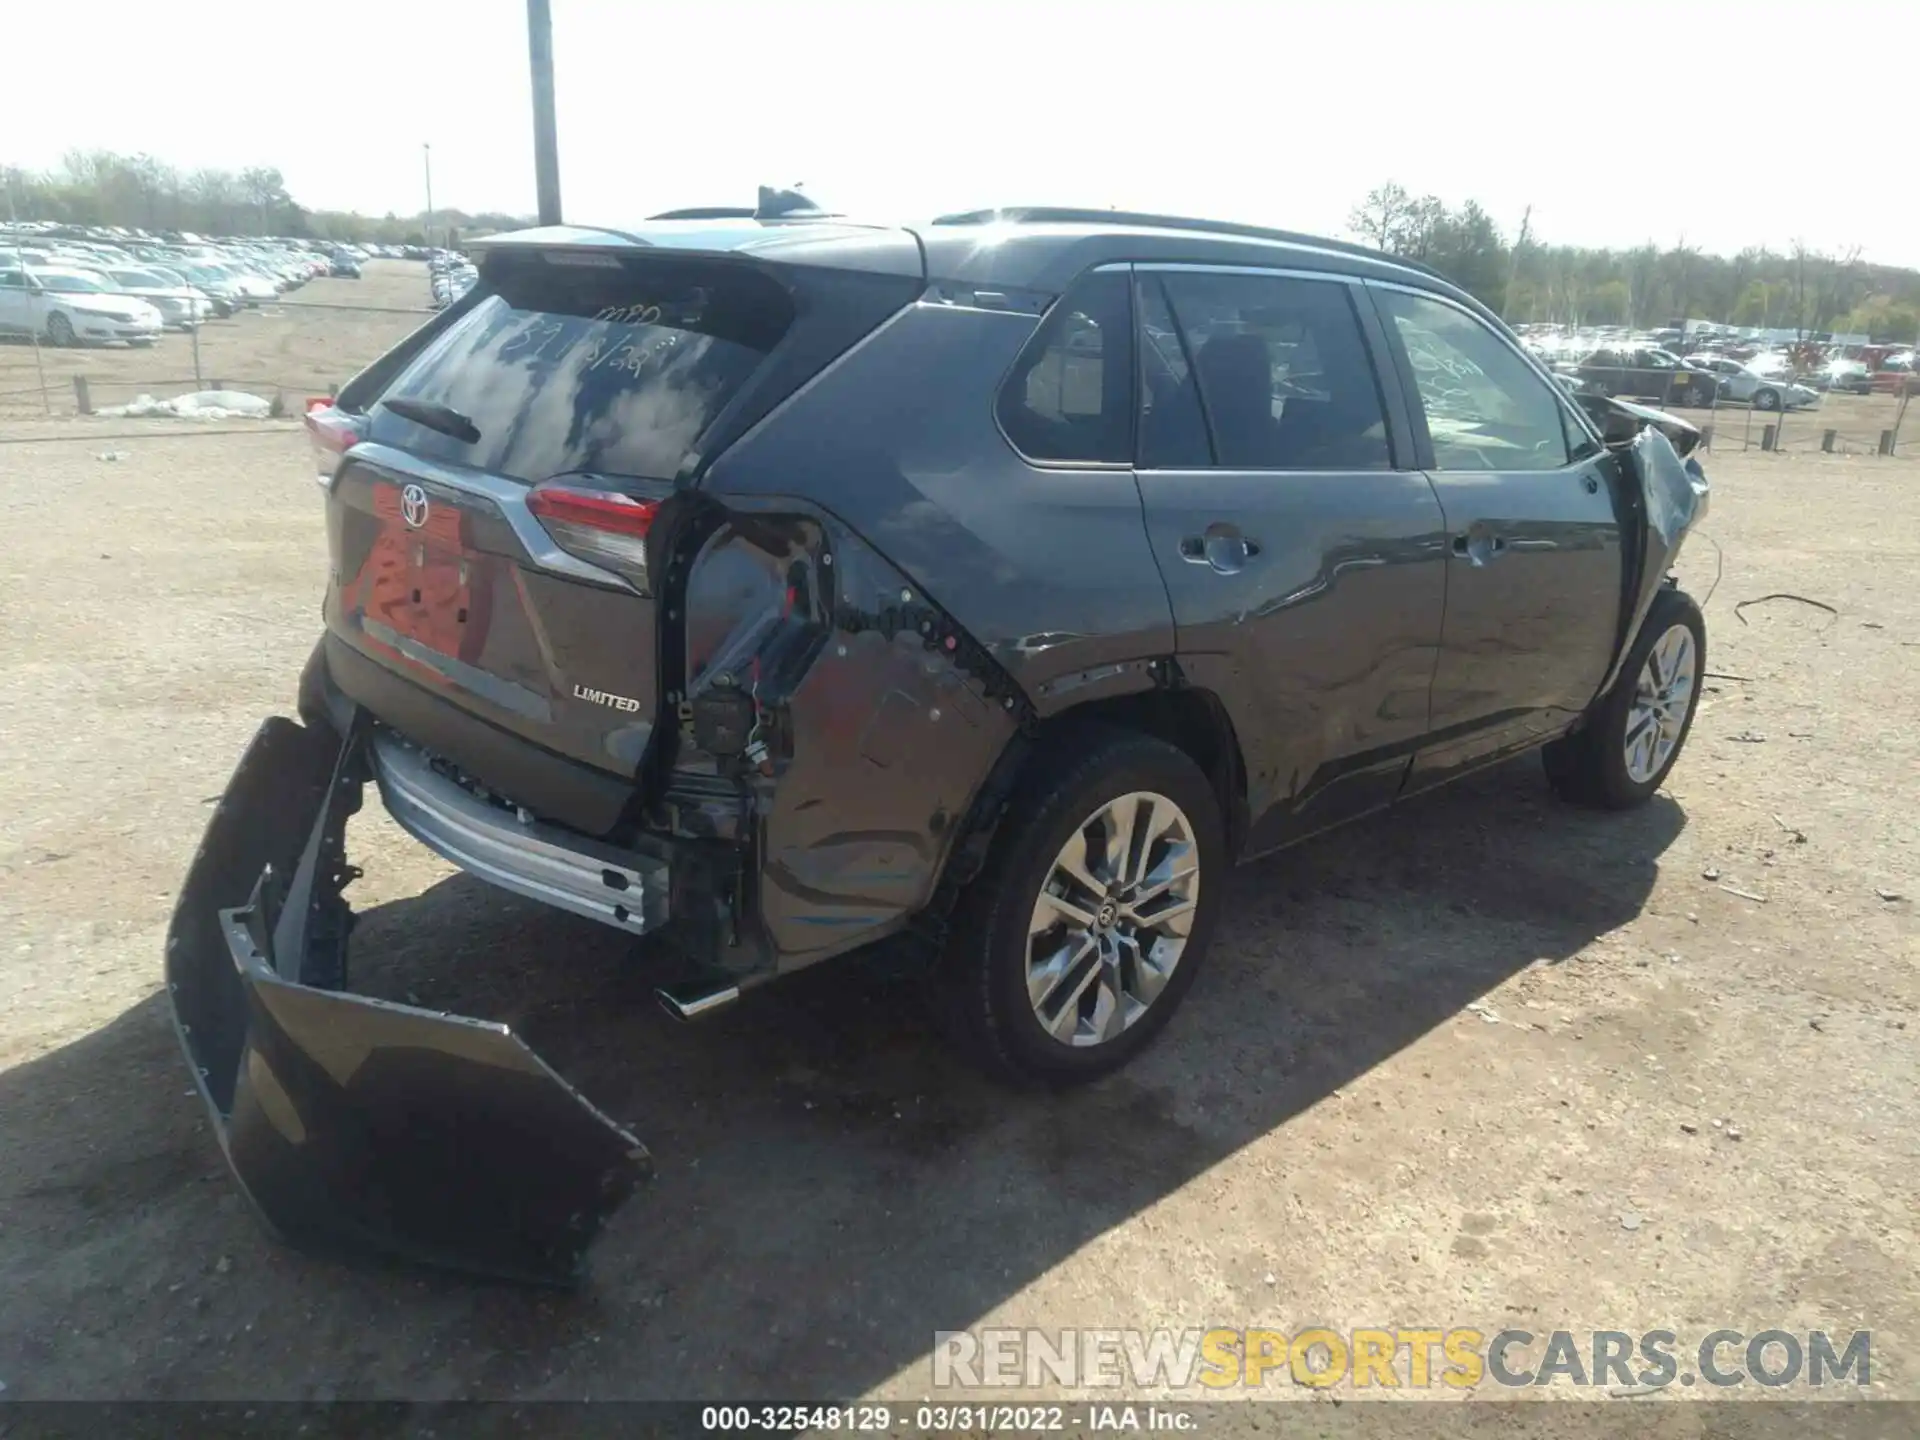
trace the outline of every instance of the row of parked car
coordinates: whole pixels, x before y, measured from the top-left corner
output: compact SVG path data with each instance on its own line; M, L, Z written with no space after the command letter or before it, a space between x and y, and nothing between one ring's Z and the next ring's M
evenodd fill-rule
M1823 392L1869 394L1913 383L1913 357L1910 351L1883 357L1877 370L1860 360L1837 356L1810 367L1799 365L1783 351L1765 351L1741 358L1712 351L1682 354L1654 343L1615 343L1560 356L1542 355L1570 389L1702 409L1719 404L1739 404L1765 411L1803 409L1818 405ZM1882 383L1890 376L1897 384Z
M459 299L478 281L477 268L463 255L453 252L435 252L429 259L430 288L434 308L441 309Z
M322 274L358 278L364 247L323 246L316 242L115 236L109 240L48 226L0 227L0 333L33 336L56 346L117 342L149 346L167 329L185 331L274 299Z

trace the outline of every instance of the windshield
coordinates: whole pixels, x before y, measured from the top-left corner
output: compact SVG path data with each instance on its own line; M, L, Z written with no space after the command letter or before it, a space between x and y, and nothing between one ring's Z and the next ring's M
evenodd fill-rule
M42 273L38 276L46 290L63 293L104 293L106 287L92 278L73 274Z
M489 269L490 292L398 376L386 395L446 406L472 420L481 435L473 444L413 424L375 405L371 438L531 482L577 471L671 479L705 427L751 376L791 322L791 301L770 277L745 267L643 258L584 257L540 252L500 258Z

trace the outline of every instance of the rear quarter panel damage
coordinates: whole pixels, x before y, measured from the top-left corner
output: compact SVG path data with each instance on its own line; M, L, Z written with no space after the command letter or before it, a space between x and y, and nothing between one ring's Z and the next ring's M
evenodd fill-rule
M794 653L771 612L803 600L817 577L821 606L804 666L761 665L759 708L773 715L757 779L760 919L782 969L832 955L895 929L933 897L946 858L987 776L1020 727L1087 699L1154 688L1157 662L1174 653L1174 626L1130 469L1035 467L1011 448L994 420L993 396L1037 322L1036 316L925 300L906 307L716 459L697 492L725 520L705 541L687 579L687 699L696 705L724 673L748 685L736 649ZM683 737L670 795L716 764Z
M948 852L984 777L1030 711L1019 692L946 612L844 525L798 499L740 497L701 543L686 580L685 717L668 795L714 796L725 780L744 801L677 807L679 827L724 836L742 814L730 838L751 839L759 855L754 910L779 969L794 968L884 936L929 903ZM751 700L748 734L704 722L712 707L732 708L740 694Z

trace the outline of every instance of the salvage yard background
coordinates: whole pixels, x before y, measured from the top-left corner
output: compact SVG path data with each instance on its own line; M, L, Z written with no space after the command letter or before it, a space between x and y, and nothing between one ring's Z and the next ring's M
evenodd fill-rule
M1554 803L1530 759L1238 873L1208 969L1168 1036L1122 1076L1070 1095L1010 1094L976 1078L927 1033L907 988L858 962L803 976L692 1027L657 1012L645 962L613 933L485 890L406 840L373 804L353 824L360 971L370 991L506 1021L654 1150L659 1173L604 1234L590 1285L570 1297L305 1258L269 1243L243 1210L192 1095L156 987L171 895L230 770L260 717L287 709L316 630L325 557L310 458L296 424L41 419L0 398L0 1143L0 1380L6 1397L925 1396L932 1331L978 1325L1582 1328L1872 1330L1874 1392L1920 1398L1920 1291L1912 1188L1920 1155L1915 895L1920 888L1920 458L1716 452L1714 513L1682 567L1710 622L1708 694L1668 791L1633 816L1591 816ZM207 333L206 374L317 392L392 342L414 318L303 309L294 299ZM179 338L155 352L51 352L55 375L178 376ZM367 282L316 282L303 297L415 305L426 291L419 266L369 265ZM0 345L0 392L34 360ZM1818 435L1819 415L1786 417L1790 436Z

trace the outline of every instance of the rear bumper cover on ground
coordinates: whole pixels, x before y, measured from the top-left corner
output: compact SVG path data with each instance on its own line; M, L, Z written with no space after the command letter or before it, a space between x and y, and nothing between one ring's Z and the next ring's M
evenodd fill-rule
M370 1249L452 1268L545 1283L571 1283L599 1226L627 1197L648 1163L641 1143L587 1102L503 1025L378 1000L306 983L327 972L330 937L347 918L329 867L344 869L341 835L363 785L367 731L356 719L344 740L330 729L273 716L261 725L221 799L182 887L167 939L167 982L176 1028L231 1169L266 1224L292 1243L316 1249Z

